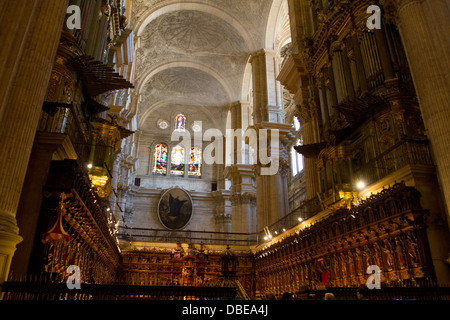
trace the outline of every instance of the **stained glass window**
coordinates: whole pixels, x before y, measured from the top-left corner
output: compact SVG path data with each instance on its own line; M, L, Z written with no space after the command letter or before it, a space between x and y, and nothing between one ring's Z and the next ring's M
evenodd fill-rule
M188 175L191 176L201 176L201 164L202 160L201 155L201 149L198 147L192 147L190 153L189 168Z
M176 116L175 123L175 130L178 131L184 131L185 129L185 125L186 119L184 115L183 114L179 114Z
M166 175L167 171L168 147L164 144L159 144L155 146L154 156L153 173L156 174Z
M171 159L171 174L176 175L184 175L185 154L185 151L183 147L179 145L176 146L172 148Z
M194 123L191 127L194 132L200 132L202 128L200 124L198 123Z
M158 126L162 129L167 129L169 126L168 122L165 120L160 120L158 124Z

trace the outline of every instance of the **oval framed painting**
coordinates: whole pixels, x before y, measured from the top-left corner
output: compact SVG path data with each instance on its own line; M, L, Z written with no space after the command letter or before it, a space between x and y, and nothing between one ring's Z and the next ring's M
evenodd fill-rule
M180 229L186 226L189 222L192 216L192 201L191 197L189 193L183 189L179 188L172 188L165 191L162 195L159 201L158 206L158 216L161 222L166 228L171 229Z

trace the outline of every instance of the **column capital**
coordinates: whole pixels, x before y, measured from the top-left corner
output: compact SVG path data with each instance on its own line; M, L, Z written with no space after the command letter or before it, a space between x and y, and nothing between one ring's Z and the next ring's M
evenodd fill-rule
M270 55L276 56L276 51L274 50L263 48L259 50L255 52L254 52L251 54L249 62L251 63L253 59L253 58L261 56Z
M415 3L420 4L424 1L422 0L380 0L380 4L382 5L384 9L384 13L386 21L391 22L396 24L400 23L398 15L400 11L401 11L408 6Z
M237 164L229 166L225 168L223 173L225 178L232 180L234 176L238 175L239 176L244 176L242 175L253 177L254 175L253 169L253 165L247 164Z
M256 193L254 192L246 192L242 193L236 193L231 196L231 203L232 205L236 205L247 204L256 205Z

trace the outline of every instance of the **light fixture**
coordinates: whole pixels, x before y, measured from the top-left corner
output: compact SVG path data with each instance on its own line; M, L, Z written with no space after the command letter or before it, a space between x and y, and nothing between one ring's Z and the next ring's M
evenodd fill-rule
M298 219L299 222L302 222L303 220L300 216Z
M109 212L110 210L110 208L108 208L105 210Z
M88 169L91 169L93 167L92 163L89 163L87 166Z
M361 190L361 189L365 188L366 184L362 181L358 181L356 187L357 185L357 188Z
M285 228L281 229L284 231L282 232L286 232L286 229Z

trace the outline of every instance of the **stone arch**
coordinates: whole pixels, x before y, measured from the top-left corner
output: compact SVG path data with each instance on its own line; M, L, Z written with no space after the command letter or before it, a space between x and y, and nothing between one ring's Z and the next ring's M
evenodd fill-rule
M252 82L252 66L250 62L251 56L249 56L249 57L246 64L243 77L241 93L241 100L246 101L250 101L248 102L252 103L252 99L251 92L253 87Z
M195 61L189 61L185 60L183 61L179 61L167 62L147 71L142 77L142 80L136 85L136 90L141 93L145 85L152 77L160 72L164 71L168 69L178 67L191 68L199 70L206 73L211 76L221 84L231 101L233 96L233 91L229 85L216 71L205 65Z
M278 55L282 47L291 41L290 31L289 14L287 0L274 0L271 7L268 20L267 22L265 38L265 48L270 49L276 51Z

